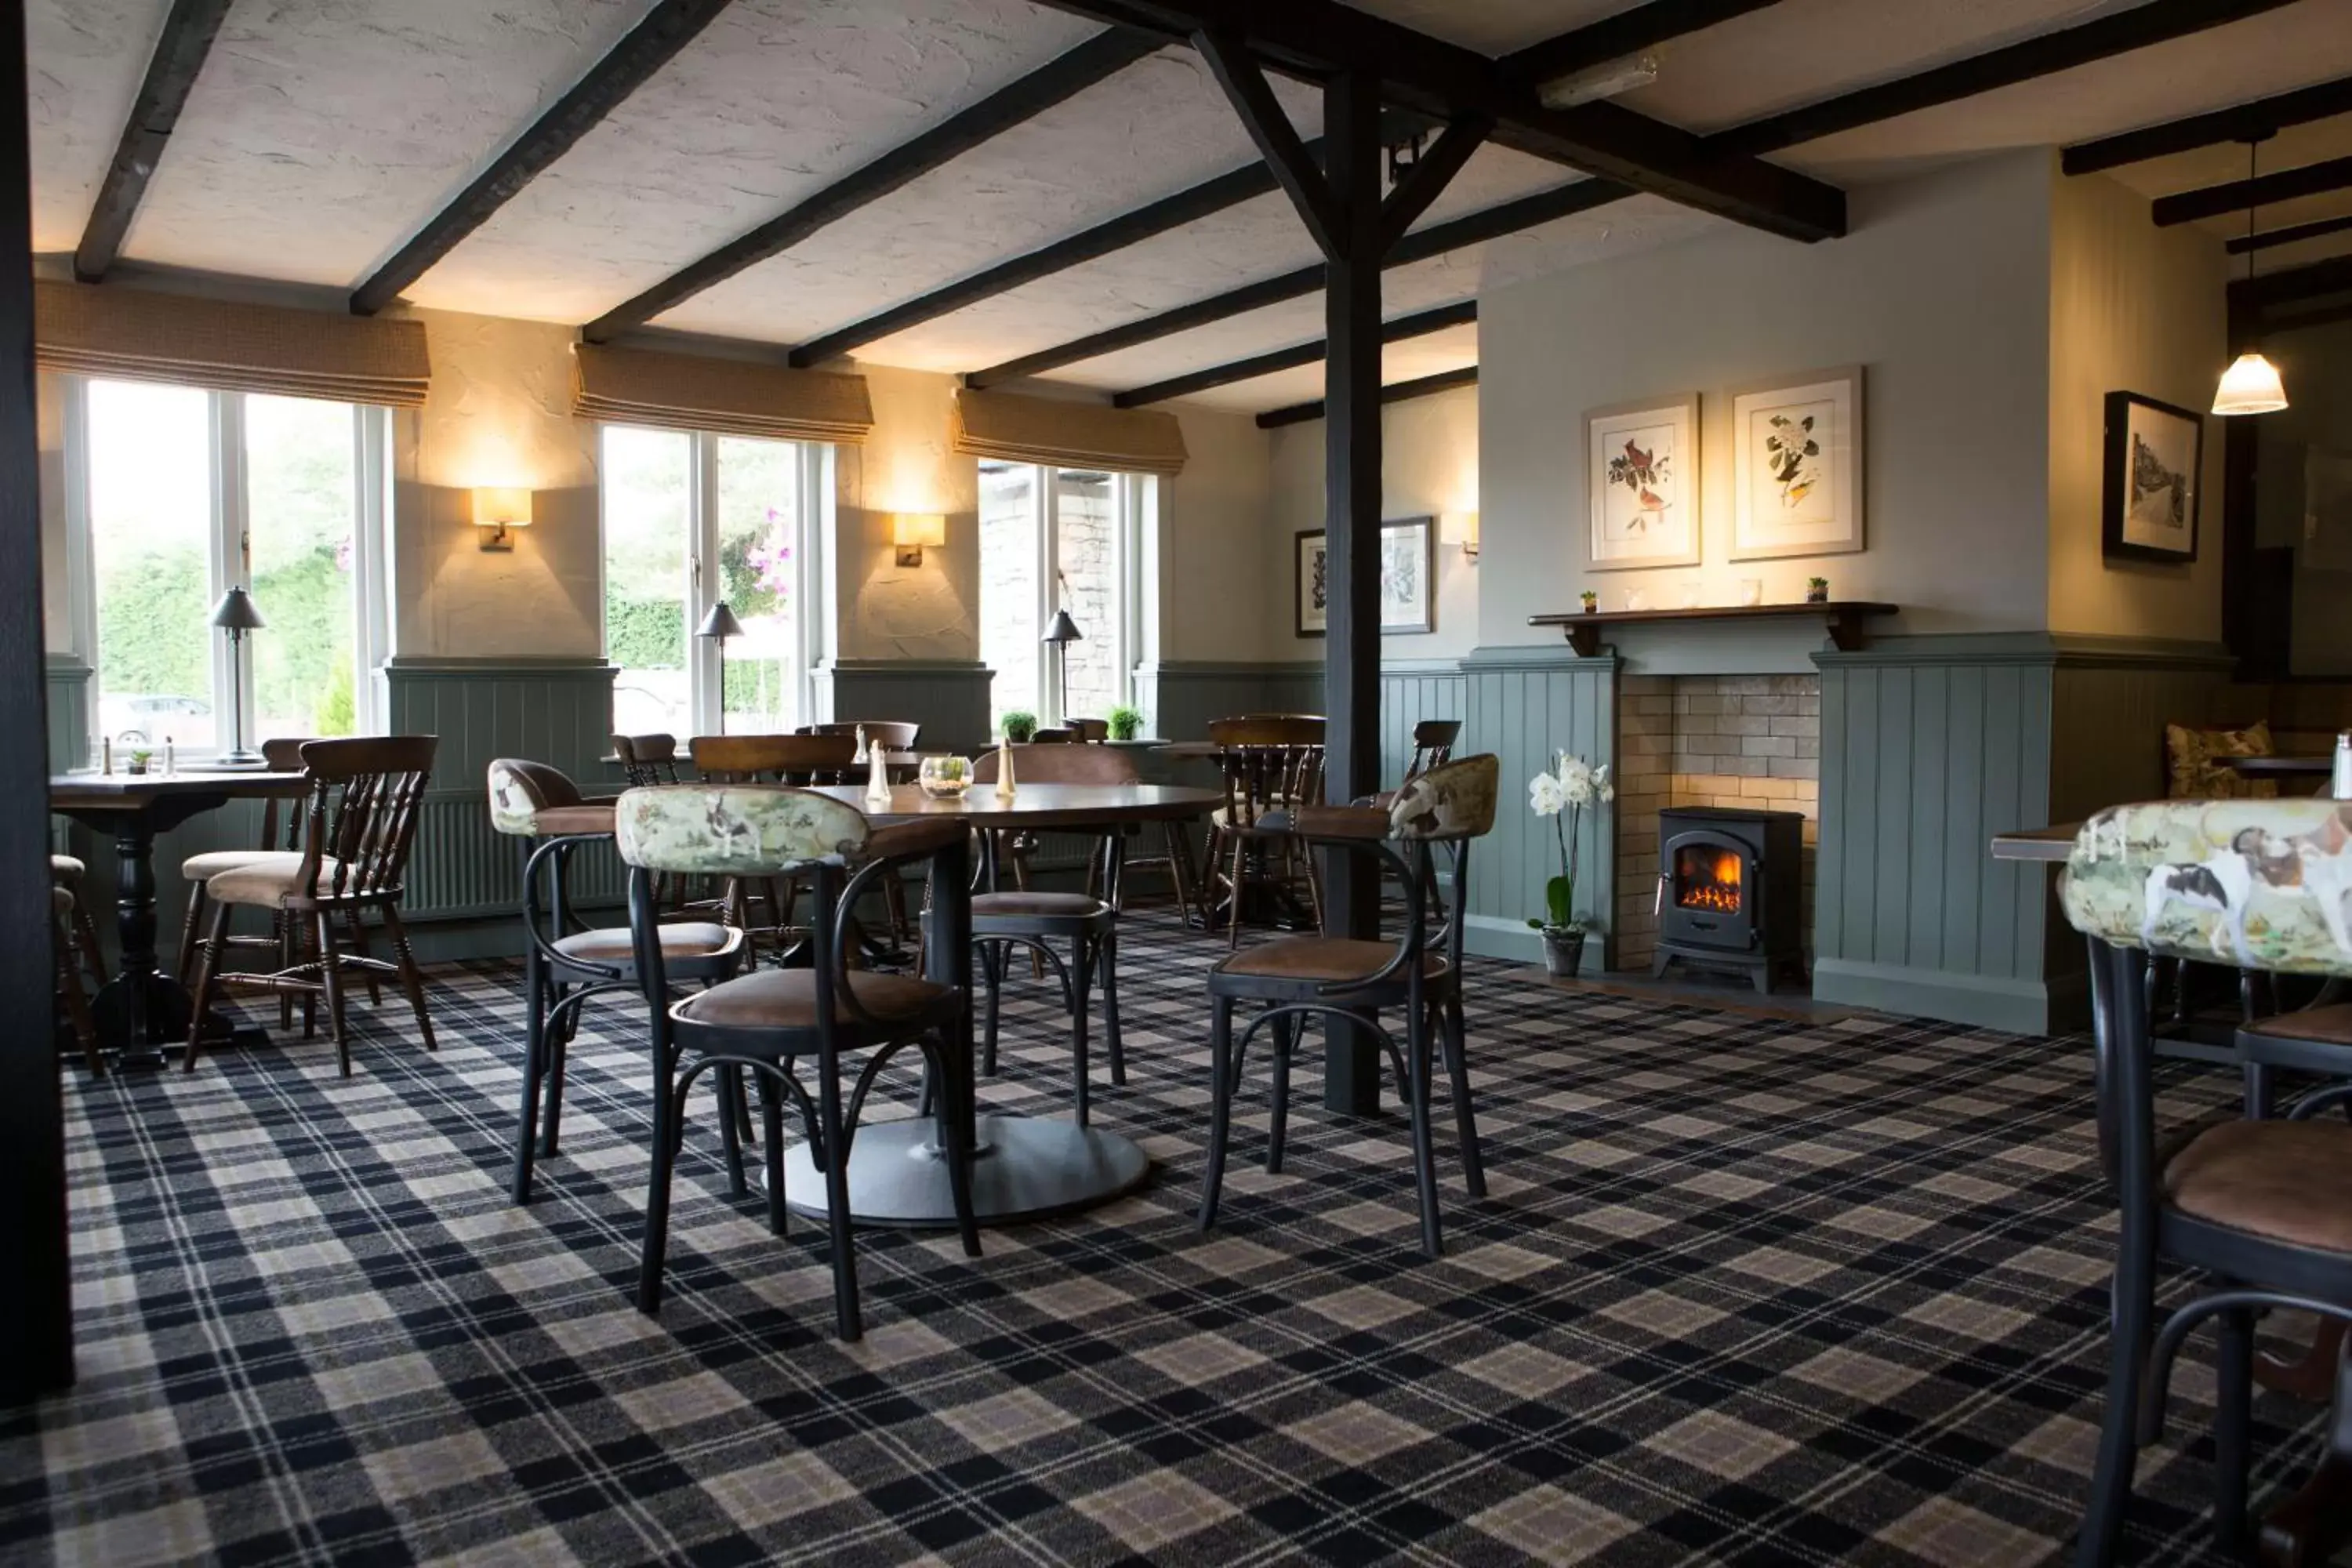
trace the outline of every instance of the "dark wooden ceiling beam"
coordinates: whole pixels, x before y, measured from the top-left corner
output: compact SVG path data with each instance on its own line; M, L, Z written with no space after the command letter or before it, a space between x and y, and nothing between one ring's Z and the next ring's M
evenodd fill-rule
M1322 174L1239 35L1220 29L1200 31L1191 39L1237 113L1265 163L1306 224L1319 248L1330 254L1337 247L1340 223Z
M1478 367L1474 365L1381 386L1380 403L1386 405L1477 384ZM1322 418L1326 411L1325 402L1318 400L1267 411L1255 416L1255 424L1262 428L1270 428Z
M2064 148L2061 166L2070 176L2095 173L2211 145L2271 135L2286 127L2352 112L2352 76L2240 105L2125 132Z
M349 306L353 314L372 315L382 310L569 150L697 37L725 8L730 0L663 0L534 122L502 151L483 172L352 291Z
M1047 0L1061 10L1157 28L1166 36L1188 38L1205 29L1238 35L1264 66L1320 74L1358 73L1378 78L1387 100L1444 120L1474 113L1494 117L1499 143L1759 228L1806 241L1841 237L1846 226L1844 193L1812 178L1724 150L1698 136L1608 102L1549 110L1538 102L1534 84L1506 74L1500 63L1476 52L1331 0Z
M231 0L174 0L74 255L73 269L83 282L100 282L117 259L131 223L191 90L228 11Z
M2277 9L2294 0L2149 0L2134 7L1924 71L1737 126L1706 139L1709 149L1752 157L2111 58Z
M1646 3L1505 56L1499 62L1507 75L1538 85L1574 72L1636 54L1685 35L1695 33L1777 4L1779 0L1650 0Z
M2352 216L2346 216L2258 232L2252 236L2237 236L2227 239L2226 249L2231 254L2244 254L2321 237L2352 230Z
M967 374L966 385L985 388L1149 342L1251 310L1317 292L1324 287L1327 268L1318 263ZM1584 179L1410 233L1388 249L1382 265L1392 268L1587 210L1632 194L1626 187L1608 181Z
M852 353L855 349L1111 253L1278 190L1278 185L1262 159L942 287L793 349L790 363L804 369ZM1423 116L1391 110L1383 116L1383 137L1393 141L1431 124ZM1319 158L1320 139L1306 144Z
M1117 28L1097 35L811 195L790 209L651 287L589 324L583 332L590 342L604 342L623 330L642 324L709 288L790 248L812 235L1017 125L1126 69L1162 47L1156 36Z
M2158 197L2151 205L2152 216L2158 226L2169 226L2328 192L2352 187L2352 155L2242 180Z
M1397 183L1382 202L1379 225L1379 240L1383 251L1393 247L1434 202L1492 132L1494 121L1484 113L1462 116L1449 124L1435 144L1418 156L1402 180Z
M1319 340L1171 378L1113 395L1113 405L1123 408L1143 406L1320 362L1326 357L1327 342ZM1475 298L1383 322L1380 339L1384 345L1475 321L1478 313Z
M2230 302L2233 309L2262 308L2352 290L2352 256L2336 257L2252 278L2237 279L2227 285Z

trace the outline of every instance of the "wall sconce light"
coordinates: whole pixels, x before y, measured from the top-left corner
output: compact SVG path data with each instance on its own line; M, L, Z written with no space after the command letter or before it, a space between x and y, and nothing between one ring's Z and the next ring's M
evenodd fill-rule
M894 515L893 542L897 547L896 563L899 567L919 567L923 563L923 548L945 546L946 541L946 517L941 514L898 513Z
M473 521L478 529L492 531L480 536L479 548L486 552L510 551L513 546L509 529L530 526L533 521L532 493L529 489L478 487L473 490Z
M1478 561L1481 548L1481 520L1479 511L1472 510L1463 514L1461 546L1465 558L1474 565Z

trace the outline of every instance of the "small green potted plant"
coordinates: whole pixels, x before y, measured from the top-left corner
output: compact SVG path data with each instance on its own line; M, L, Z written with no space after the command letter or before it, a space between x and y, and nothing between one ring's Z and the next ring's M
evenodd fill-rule
M1807 602L1819 604L1829 603L1829 579L1822 576L1811 576L1807 579Z
M1538 816L1554 819L1559 871L1546 881L1544 916L1527 922L1542 933L1548 973L1559 977L1571 977L1578 973L1587 933L1600 928L1591 916L1575 913L1580 823L1586 809L1595 809L1613 800L1614 791L1607 763L1595 767L1578 756L1560 751L1554 770L1538 773L1529 783L1530 806Z
M147 750L134 750L129 753L126 770L129 774L142 775L150 772L150 763L152 753Z
M1129 705L1119 705L1109 710L1107 719L1109 738L1114 741L1131 742L1139 737L1144 717L1140 710Z
M1590 615L1597 613L1599 596L1597 591L1588 589L1579 594L1582 614Z
M1038 727L1038 720L1034 713L1027 710L1017 710L1005 712L1000 721L1004 740L1014 744L1026 744L1032 742Z

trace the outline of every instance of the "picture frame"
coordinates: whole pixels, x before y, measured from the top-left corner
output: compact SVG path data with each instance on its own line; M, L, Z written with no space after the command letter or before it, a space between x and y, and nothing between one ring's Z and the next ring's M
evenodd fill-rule
M1701 559L1700 395L1694 391L1595 408L1583 416L1588 513L1585 565L1593 572L1697 565Z
M2102 464L2102 552L2105 558L2189 565L2197 559L2205 420L2197 412L2136 393L2118 390L2105 395Z
M1436 598L1435 517L1424 516L1381 523L1381 633L1385 636L1434 632ZM1313 530L1296 533L1294 557L1294 629L1298 637L1328 636L1328 530Z
M1866 549L1864 478L1864 368L1854 364L1781 375L1732 390L1734 525L1730 561L1767 560L1858 552Z

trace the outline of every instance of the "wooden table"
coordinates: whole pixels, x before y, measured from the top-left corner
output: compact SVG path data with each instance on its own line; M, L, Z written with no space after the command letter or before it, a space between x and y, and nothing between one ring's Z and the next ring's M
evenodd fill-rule
M157 836L234 799L300 796L308 784L301 773L183 772L169 774L76 773L52 775L49 784L50 810L112 837L119 861L118 889L119 970L92 1001L93 1020L100 1046L114 1051L120 1067L150 1069L164 1064L163 1047L187 1038L193 1000L177 976L163 973L157 958L153 842Z
M971 1182L974 1212L982 1224L1003 1225L1084 1210L1133 1191L1150 1174L1150 1161L1132 1140L1097 1127L999 1113L975 1114L971 1134L976 1153ZM912 784L899 784L885 812L866 809L862 786L825 786L820 791L860 808L879 826L953 816L981 830L1116 829L1129 824L1198 819L1223 804L1219 791L1159 785L1021 785L1012 802L998 801L992 785L975 785L958 801L935 800ZM928 1117L862 1125L856 1132L848 1164L850 1211L858 1223L948 1230L956 1225L944 1162ZM937 859L933 905L927 912L926 976L972 995L969 845L961 842ZM803 1142L785 1155L787 1203L796 1212L819 1216L826 1212L824 1183ZM973 1049L971 1008L966 1006L950 1046L969 1057Z
M2264 755L2219 759L2242 776L2258 779L2315 778L2325 780L2333 773L2333 758L2329 755Z

